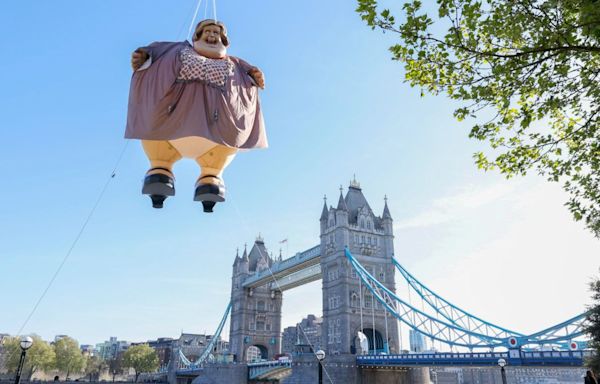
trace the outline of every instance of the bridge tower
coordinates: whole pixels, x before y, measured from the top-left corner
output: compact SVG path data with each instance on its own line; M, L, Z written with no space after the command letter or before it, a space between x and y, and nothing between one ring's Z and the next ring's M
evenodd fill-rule
M393 261L393 222L386 199L382 215L376 216L369 205L357 180L352 180L345 197L341 187L337 208L328 207L325 201L320 220L323 317L322 344L329 355L360 353L357 332L362 330L369 340L369 349L388 350L388 353L398 353L398 331L397 322L369 292L346 259L344 251L346 246L367 270L388 288L395 292L395 278Z
M281 316L282 296L281 292L273 290L267 285L252 289L244 289L242 283L250 276L272 266L274 261L268 253L263 239L259 236L256 240L249 254L245 246L242 257L237 254L233 265L231 298L232 304L230 326L230 349L235 357L235 361L243 362L252 357L248 355L248 347L257 347L260 352L258 358L271 359L281 351Z

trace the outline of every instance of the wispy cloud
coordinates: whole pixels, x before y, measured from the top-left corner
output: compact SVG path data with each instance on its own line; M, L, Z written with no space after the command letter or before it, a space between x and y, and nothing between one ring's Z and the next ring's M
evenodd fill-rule
M514 184L505 182L483 187L470 185L462 188L457 192L452 195L435 199L429 208L417 214L416 216L397 222L394 227L396 230L410 228L426 227L446 223L457 219L474 210L498 200L508 195L514 188Z

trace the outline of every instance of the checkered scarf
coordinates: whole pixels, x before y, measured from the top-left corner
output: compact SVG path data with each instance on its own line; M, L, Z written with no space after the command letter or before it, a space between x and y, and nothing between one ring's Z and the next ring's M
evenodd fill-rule
M234 65L228 58L222 59L213 59L207 58L198 54L190 47L186 47L180 52L181 68L179 75L177 79L181 81L200 81L215 86L219 88L223 88L228 77L233 75Z

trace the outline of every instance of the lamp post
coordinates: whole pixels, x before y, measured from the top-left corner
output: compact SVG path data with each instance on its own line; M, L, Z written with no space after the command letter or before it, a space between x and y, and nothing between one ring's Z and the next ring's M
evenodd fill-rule
M507 384L506 378L505 367L507 364L506 360L502 358L500 358L497 362L501 369L501 373L502 381L503 384Z
M20 347L22 351L20 357L19 364L17 370L15 381L15 384L19 384L24 363L26 355L26 351L31 347L33 343L33 339L32 338L28 336L24 336L23 338L22 336L20 343Z
M318 367L319 365L318 372L318 383L321 384L323 383L322 378L322 361L324 360L325 356L325 352L322 350L318 350L315 354L318 360Z

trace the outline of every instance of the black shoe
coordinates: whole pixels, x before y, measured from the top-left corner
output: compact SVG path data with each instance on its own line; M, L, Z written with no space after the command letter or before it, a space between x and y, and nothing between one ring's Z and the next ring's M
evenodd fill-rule
M213 208L216 204L216 202L210 201L202 201L203 208L203 212L207 213L211 213L213 212Z
M175 195L174 181L173 177L160 173L147 175L144 179L142 194L149 195L151 196L153 208L162 208L164 200L168 197Z
M224 194L225 196L225 189L223 185L209 184L199 184L196 188L194 197L194 201L202 201L203 207L203 211L208 213L213 212L213 208L216 203L225 201Z

